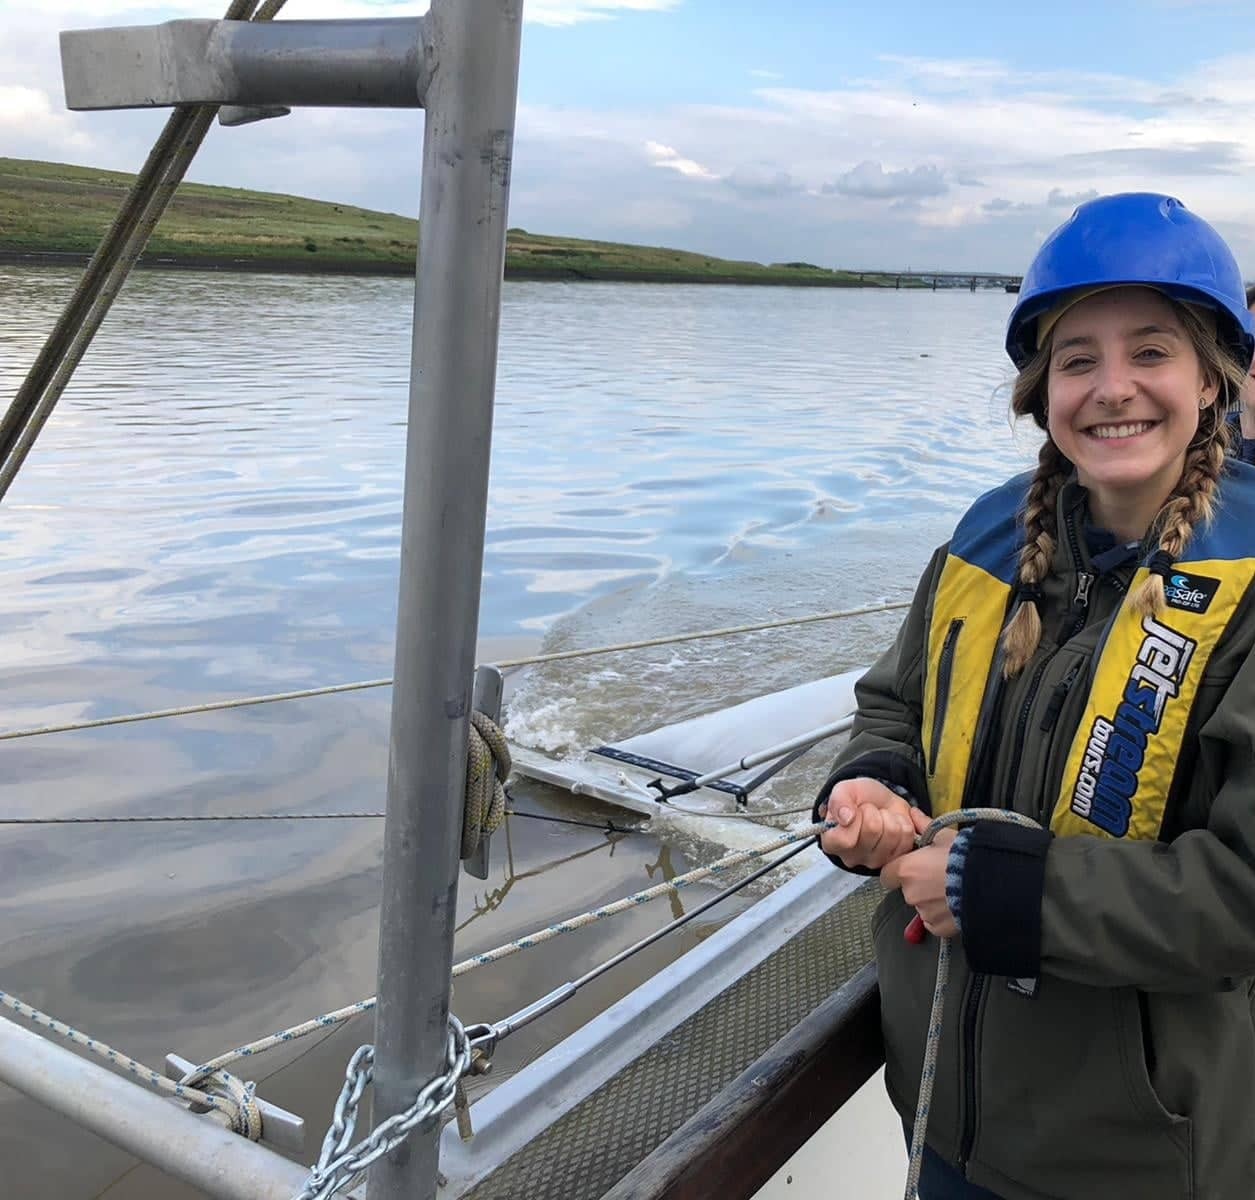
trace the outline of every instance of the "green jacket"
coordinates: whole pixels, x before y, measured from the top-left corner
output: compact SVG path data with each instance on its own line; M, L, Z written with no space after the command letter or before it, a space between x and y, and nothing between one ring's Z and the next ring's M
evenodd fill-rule
M1141 788L1136 803L1158 799L1163 826L1142 841L1095 831L1070 836L989 823L974 827L962 876L962 944L955 946L927 1141L972 1182L1012 1200L1246 1200L1255 1190L1255 621L1255 589L1243 582L1196 684L1170 782ZM1041 587L1042 643L1026 669L999 689L939 666L934 620L937 589L952 544L935 553L896 642L860 682L858 720L820 798L841 778L876 776L933 812L929 771L938 747L923 745L925 695L945 706L948 691L985 696L961 804L1011 808L1049 827L1066 790L1081 720L1091 721L1090 681L1134 573L1134 565L1097 575L1082 538L1084 492L1073 482L1059 495L1059 542L1054 571ZM889 1094L905 1122L913 1122L937 961L937 940L909 945L902 935L912 913L896 890L887 894L874 920ZM1218 523L1255 568L1255 470L1237 464L1222 481ZM1020 503L1028 482L1023 476L998 491Z

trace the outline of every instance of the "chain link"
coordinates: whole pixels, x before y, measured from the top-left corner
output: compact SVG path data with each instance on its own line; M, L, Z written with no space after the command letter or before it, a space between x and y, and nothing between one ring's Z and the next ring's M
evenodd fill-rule
M378 1124L368 1136L352 1146L362 1096L373 1078L374 1046L363 1045L353 1054L318 1161L308 1180L294 1200L330 1200L374 1162L402 1144L412 1129L439 1116L453 1103L459 1081L470 1072L474 1045L494 1040L485 1026L466 1027L450 1012L448 1019L444 1071L420 1090L412 1106Z

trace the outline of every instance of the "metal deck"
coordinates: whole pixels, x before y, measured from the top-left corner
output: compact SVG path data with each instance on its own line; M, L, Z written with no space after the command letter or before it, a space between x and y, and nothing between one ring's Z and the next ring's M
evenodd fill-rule
M462 1196L462 1200L597 1200L727 1085L872 959L871 915L883 892L874 880L847 895L696 1012Z

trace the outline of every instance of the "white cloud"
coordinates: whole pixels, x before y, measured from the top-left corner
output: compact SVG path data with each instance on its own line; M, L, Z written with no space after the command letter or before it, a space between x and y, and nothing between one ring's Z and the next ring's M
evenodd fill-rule
M672 170L685 177L704 180L716 180L719 176L694 160L683 157L672 147L652 141L646 141L645 148L655 166Z
M949 190L942 173L935 165L925 164L910 168L886 171L878 161L865 160L849 171L839 176L835 183L824 187L823 191L876 199L891 199L927 197L940 195Z
M0 85L0 125L20 126L32 121L47 121L52 115L52 107L48 97L43 91L31 87L16 85Z
M1047 196L1047 204L1052 207L1072 208L1089 200L1097 198L1099 194L1098 190L1092 188L1082 192L1068 193L1059 188L1052 188Z

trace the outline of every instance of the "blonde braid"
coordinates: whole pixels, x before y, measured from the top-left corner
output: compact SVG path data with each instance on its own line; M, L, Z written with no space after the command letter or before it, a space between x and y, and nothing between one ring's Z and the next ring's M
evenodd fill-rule
M1017 584L1023 594L1002 634L1003 676L1008 679L1019 674L1038 648L1042 630L1038 606L1039 586L1051 572L1056 546L1056 506L1059 492L1068 475L1069 463L1048 436L1040 450L1037 470L1029 489L1024 517L1025 543L1019 554Z
M1172 563L1182 557L1196 528L1211 521L1218 489L1226 458L1227 430L1218 405L1213 403L1206 412L1211 416L1200 421L1199 435L1188 451L1180 481L1156 518L1159 529L1158 549L1161 557L1131 598L1134 609L1142 616L1160 616L1166 607L1165 576Z

